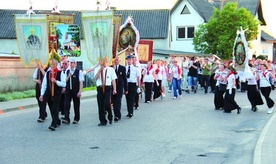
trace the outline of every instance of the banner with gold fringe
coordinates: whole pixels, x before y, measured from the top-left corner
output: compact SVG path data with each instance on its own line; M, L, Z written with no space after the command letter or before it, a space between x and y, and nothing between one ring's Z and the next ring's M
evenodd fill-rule
M29 16L24 14L16 14L14 15L15 27L16 33L19 50L20 57L23 63L27 66L30 64L31 60L39 60L42 64L46 64L48 57L47 27L46 20L47 19L45 14L37 14Z
M82 18L82 23L84 34L88 59L94 65L98 63L98 60L103 60L106 56L108 59L109 64L112 60L112 54L113 32L113 11L111 10L107 10L105 11L90 11L82 12L81 16Z

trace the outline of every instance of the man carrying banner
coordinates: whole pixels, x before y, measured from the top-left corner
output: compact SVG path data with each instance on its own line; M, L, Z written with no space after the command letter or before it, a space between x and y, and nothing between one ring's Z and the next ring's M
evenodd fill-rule
M96 79L97 93L97 97L98 109L100 124L99 122L98 126L105 126L107 123L106 117L106 113L107 111L108 115L109 124L112 124L113 114L112 116L111 105L111 91L112 93L111 84L113 88L113 95L117 94L116 87L116 81L115 81L117 78L115 71L113 68L108 66L108 62L107 58L104 58L101 64L101 67L96 67L95 70L94 78Z
M55 130L59 125L60 127L61 122L58 115L59 115L59 108L58 110L60 98L62 90L62 88L66 86L66 78L65 74L61 73L62 72L58 70L57 67L58 62L55 60L51 60L51 68L47 71L46 75L43 80L42 85L41 91L41 95L39 98L40 102L41 101L47 102L51 112L52 122L49 128L50 130L55 131Z

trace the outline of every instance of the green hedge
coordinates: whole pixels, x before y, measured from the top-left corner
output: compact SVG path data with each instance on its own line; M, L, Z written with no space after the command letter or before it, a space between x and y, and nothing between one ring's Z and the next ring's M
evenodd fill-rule
M13 100L17 99L21 99L26 98L35 97L35 90L26 90L28 91L18 92L13 92L4 94L0 94L0 102Z

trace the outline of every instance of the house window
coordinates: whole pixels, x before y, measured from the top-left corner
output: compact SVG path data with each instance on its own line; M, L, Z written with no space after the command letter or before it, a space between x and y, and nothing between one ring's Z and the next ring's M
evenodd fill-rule
M186 39L193 38L194 36L194 27L177 27L177 39Z
M190 12L187 6L185 5L181 12L181 14L190 14Z

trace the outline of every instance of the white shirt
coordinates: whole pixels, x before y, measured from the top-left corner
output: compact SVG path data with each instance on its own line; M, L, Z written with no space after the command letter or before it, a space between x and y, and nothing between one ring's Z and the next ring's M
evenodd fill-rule
M222 71L222 72L218 70L217 70L215 74L215 76L219 76L217 78L216 86L219 86L220 82L222 84L227 84L225 82L221 81L220 80L221 77L224 79L227 75L228 74L226 70Z
M133 66L135 65L130 65L130 76L131 77L127 78L127 82L133 83L137 83L138 84L137 78L139 77L140 79L141 75L140 75L141 73L138 67ZM127 76L129 66L128 64L126 67L126 74Z
M159 71L156 75L156 76L158 80L162 80L163 75L162 77L162 71L164 71L164 67L160 66L159 67ZM158 66L157 66L155 70L158 69Z
M38 73L38 68L36 68L32 76L34 80L35 79L38 79L37 75Z
M271 73L267 71L259 73L260 81L260 87L270 87L271 85L269 81L269 78Z
M172 68L172 69L169 70L169 73L173 73L173 78L178 78L179 77L179 73L178 72L179 66L175 67L174 65Z
M62 73L60 73L60 81L57 81L56 84L60 87L64 87L62 88L66 87L66 75ZM47 86L48 80L51 80L47 78L50 78L48 77L44 78L43 77L41 92L42 97L44 95L47 88ZM45 73L45 76L47 76L47 73ZM50 69L49 71L51 71L51 66Z
M112 67L108 67L108 66L104 68L103 73L103 78L105 78L105 86L111 86L112 84L112 80L118 79L117 78L117 76L114 69ZM96 86L99 87L97 86L102 86L102 79L101 74L98 78L97 80L96 78ZM95 73L96 71L97 73L101 67L96 67L95 69ZM95 78L96 74L96 73L94 75Z
M236 89L236 85L235 85L232 87L233 83L235 83L236 78L235 74L231 74L231 75L227 77L227 82L228 86L227 84L227 89L232 89L233 88Z
M147 69L145 69L143 71L144 77L143 78L143 82L154 82L153 72L155 71L153 68L148 71Z

